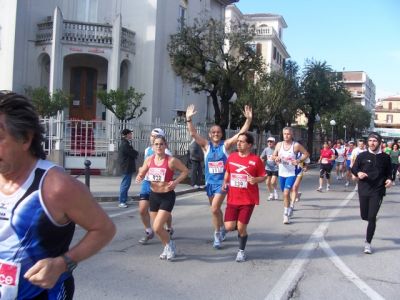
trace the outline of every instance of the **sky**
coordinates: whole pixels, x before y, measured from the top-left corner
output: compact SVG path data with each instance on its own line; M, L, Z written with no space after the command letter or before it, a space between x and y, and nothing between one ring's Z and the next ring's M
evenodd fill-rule
M236 5L243 14L260 13L269 13L281 15L285 20L288 27L283 30L283 40L291 59L299 65L302 70L306 59L313 59L317 61L326 62L334 71L365 71L376 87L376 100L386 97L400 94L400 0L394 0L255 0L240 0Z

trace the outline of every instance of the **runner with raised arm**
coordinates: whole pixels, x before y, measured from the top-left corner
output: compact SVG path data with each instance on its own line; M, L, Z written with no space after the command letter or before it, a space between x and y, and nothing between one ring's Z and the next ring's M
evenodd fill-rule
M221 208L223 202L225 198L226 192L222 190L222 186L225 172L225 165L230 149L234 146L237 141L239 134L247 132L250 127L252 119L252 108L246 105L244 108L243 114L246 119L245 123L237 134L232 137L222 141L222 128L218 125L213 125L209 131L209 141L197 133L196 129L192 122L192 119L196 112L194 105L189 105L186 111L186 121L188 125L188 129L190 134L201 147L204 152L206 191L211 208L212 217L212 221L214 228L214 239L213 246L216 250L221 248L221 243L225 238L225 229L223 225L223 214Z

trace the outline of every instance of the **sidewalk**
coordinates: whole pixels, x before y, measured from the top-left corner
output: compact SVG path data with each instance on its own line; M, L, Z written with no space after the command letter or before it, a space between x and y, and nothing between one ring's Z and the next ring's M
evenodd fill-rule
M117 176L101 176L91 175L90 178L90 190L95 199L100 202L113 201L118 201L121 177ZM135 178L132 179L132 184L128 193L129 197L136 201L139 199L140 188L140 184L135 183ZM179 184L175 189L176 194L179 195L192 192L202 190L194 188L188 184ZM77 179L85 184L85 175L80 175Z

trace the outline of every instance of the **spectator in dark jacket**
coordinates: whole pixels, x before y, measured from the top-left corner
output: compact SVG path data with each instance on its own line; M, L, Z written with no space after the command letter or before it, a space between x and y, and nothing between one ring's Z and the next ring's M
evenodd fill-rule
M372 254L371 243L376 227L376 217L382 203L383 197L386 193L386 189L392 185L391 176L391 165L390 156L382 151L380 146L382 139L378 133L373 132L368 135L368 151L363 152L358 155L351 169L352 174L358 178L358 188L360 208L361 218L368 222L365 245L364 249L364 253L368 254Z
M118 160L120 168L122 175L122 179L120 187L119 204L119 208L127 208L128 191L131 185L132 177L133 173L136 172L136 168L135 161L139 153L133 148L131 143L132 137L132 131L128 129L123 129L121 133L122 135L121 143L119 147Z
M199 188L201 184L203 175L202 161L204 160L204 156L203 151L200 146L196 143L194 138L189 146L189 158L191 162L191 171L190 176L191 186L197 188Z

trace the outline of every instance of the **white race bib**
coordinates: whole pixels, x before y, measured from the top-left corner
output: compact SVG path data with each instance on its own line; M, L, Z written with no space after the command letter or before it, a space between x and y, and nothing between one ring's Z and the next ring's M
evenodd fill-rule
M208 166L209 172L210 174L214 174L223 173L224 171L224 165L223 161L218 161L214 162L208 162Z
M248 176L245 174L238 174L232 173L231 175L230 184L232 187L241 188L247 188L247 187L248 181L247 183Z
M166 169L164 168L150 168L147 175L149 181L154 182L163 182L165 181Z

